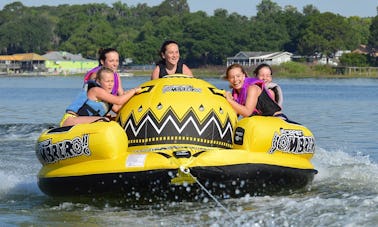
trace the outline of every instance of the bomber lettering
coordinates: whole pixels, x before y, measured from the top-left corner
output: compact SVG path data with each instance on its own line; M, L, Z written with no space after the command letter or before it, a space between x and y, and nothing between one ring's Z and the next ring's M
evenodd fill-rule
M58 161L83 155L90 156L91 152L88 146L88 134L82 136L82 138L76 137L71 140L64 140L59 142L55 144L51 143L51 139L45 140L38 143L38 148L36 154L39 160L43 163L49 164L54 163Z
M288 153L300 154L313 153L315 152L315 141L314 137L310 136L304 136L302 131L300 130L294 130L282 129L281 127L279 135L276 131L275 133L272 142L272 146L269 151L270 154L274 153L277 150Z

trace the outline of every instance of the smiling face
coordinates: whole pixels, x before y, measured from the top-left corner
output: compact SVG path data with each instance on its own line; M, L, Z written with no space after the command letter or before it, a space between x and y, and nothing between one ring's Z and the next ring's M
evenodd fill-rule
M234 68L230 68L227 72L227 79L232 87L232 88L236 90L240 90L243 86L246 76L245 71L244 73L241 67L232 67Z
M258 72L257 77L259 80L263 80L266 84L271 82L272 80L272 75L271 71L269 67L262 67Z
M101 60L102 65L113 70L115 72L117 71L119 64L119 55L116 51L112 51L105 54L105 60Z
M98 82L102 88L106 90L109 93L111 93L112 90L114 85L114 74L110 70L108 71L102 71L99 77L98 78Z
M166 45L164 53L160 53L162 54L162 58L165 59L167 64L176 65L177 65L178 62L180 57L179 48L177 44L173 43Z

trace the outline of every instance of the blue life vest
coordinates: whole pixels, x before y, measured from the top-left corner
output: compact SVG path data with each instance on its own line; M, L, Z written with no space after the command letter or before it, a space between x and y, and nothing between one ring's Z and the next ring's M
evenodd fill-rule
M87 95L87 91L83 89L79 94L73 102L66 108L66 112L69 111L73 112L79 115L80 116L104 116L111 110L112 106L113 105L105 102L89 100ZM88 86L87 90L90 91L89 90L94 87L100 87L95 81L91 80L87 82Z

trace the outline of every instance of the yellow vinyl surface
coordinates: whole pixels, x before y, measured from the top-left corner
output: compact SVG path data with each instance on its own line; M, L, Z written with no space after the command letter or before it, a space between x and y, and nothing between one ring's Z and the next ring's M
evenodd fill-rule
M190 78L180 75L170 77L145 82L141 86L143 91L132 98L120 111L116 121L76 125L69 129L54 129L43 132L37 141L36 154L42 165L39 176L45 178L53 177L76 176L107 173L130 172L165 169L177 170L184 167L189 168L201 166L222 166L244 164L263 164L302 169L314 169L310 161L315 151L315 140L310 130L301 125L288 123L277 117L264 117L256 116L239 120L229 104L222 95L223 91L200 79ZM190 156L178 158L174 156L178 152L188 152Z

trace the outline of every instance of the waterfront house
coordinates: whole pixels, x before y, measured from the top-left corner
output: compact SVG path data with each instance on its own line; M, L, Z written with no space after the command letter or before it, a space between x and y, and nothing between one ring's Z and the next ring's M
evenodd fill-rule
M42 55L46 60L46 65L47 71L51 73L61 74L65 74L84 73L98 65L98 61L89 59L83 58L81 54L73 54L68 52L62 51L52 51Z
M46 71L45 64L46 59L43 57L37 54L33 53L25 53L21 54L5 55L0 55L0 72L6 74L13 74L17 73L34 72L32 73L38 72L36 73L44 72Z
M378 50L377 52L376 48L373 48L366 45L362 45L361 43L358 48L352 51L352 53L355 53L369 55L374 57L378 57Z
M240 64L244 66L252 66L257 65L261 63L266 63L272 65L278 65L285 62L291 61L291 58L293 54L289 52L262 52L242 51L238 53L233 57L228 57L227 60L227 66L236 63Z

